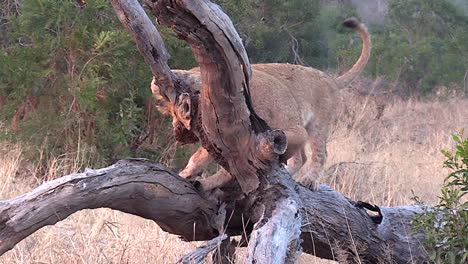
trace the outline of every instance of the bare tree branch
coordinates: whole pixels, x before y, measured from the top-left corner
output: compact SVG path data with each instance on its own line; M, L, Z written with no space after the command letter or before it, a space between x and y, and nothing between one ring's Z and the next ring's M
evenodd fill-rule
M20 196L14 199L0 202L0 255L9 250L17 243L42 227L48 225L52 225L64 219L73 213L83 209L92 209L104 207L118 210L153 220L158 223L163 230L180 236L185 240L205 240L210 239L217 235L216 225L212 218L217 211L217 205L212 201L207 200L200 196L192 185L162 165L139 159L121 161L109 167L65 176L45 183L31 192Z
M151 69L157 83L161 90L161 94L166 97L169 101L175 103L177 94L188 91L181 91L179 86L177 86L177 79L168 66L168 61L170 56L158 31L154 25L148 17L140 4L137 0L110 0L111 3L120 21L130 34L137 45L140 52Z
M209 241L204 245L198 248L194 251L186 255L176 263L179 264L200 264L205 263L208 254L215 250L218 246L219 247L223 240L227 239L228 237L227 235L223 235L215 238Z

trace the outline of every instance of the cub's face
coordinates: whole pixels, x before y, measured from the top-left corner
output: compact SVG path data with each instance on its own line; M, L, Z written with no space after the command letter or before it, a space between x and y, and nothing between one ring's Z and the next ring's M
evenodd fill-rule
M199 141L198 137L180 121L180 119L177 115L174 106L160 94L160 89L156 84L154 78L151 84L151 90L156 102L156 106L160 112L167 115L171 115L172 119L173 132L175 139L183 144L190 144L195 143Z

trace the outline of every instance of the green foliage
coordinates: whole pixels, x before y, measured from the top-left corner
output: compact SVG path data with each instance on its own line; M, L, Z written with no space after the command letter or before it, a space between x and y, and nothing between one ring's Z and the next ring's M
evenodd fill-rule
M452 86L462 86L464 76L468 62L468 16L460 11L451 1L445 0L391 0L389 4L389 13L384 24L372 29L374 45L372 57L368 69L374 76L384 75L389 79L406 87L409 93L416 93L429 94L436 87L441 85Z
M170 137L170 131L162 130L164 126L171 126L167 119L162 118L152 105L152 97L149 87L151 72L139 53L135 44L119 22L107 0L88 0L85 7L79 7L74 0L22 0L19 15L10 18L13 26L9 35L10 45L0 50L0 96L7 99L0 112L0 123L9 124L16 121L16 131L8 130L3 138L13 141L27 142L31 147L30 158L46 160L50 156L57 156L76 151L77 146L91 146L97 149L101 161L108 163L120 158L131 156L141 156L159 159L162 154L148 151L157 136ZM167 47L176 58L170 62L182 65L195 65L193 56L187 56L187 46L171 37L166 42ZM169 139L157 142L167 147L174 143ZM180 50L183 56L177 57Z
M354 9L349 3L336 7L324 7L320 15L319 19L321 26L321 40L322 51L328 55L321 61L325 61L320 68L335 68L339 71L346 71L353 65L361 54L362 42L359 35L353 34L355 30L348 29L342 26L342 22L347 18L352 17L358 17Z
M403 88L404 94L431 94L436 87L443 85L451 89L462 87L468 61L468 13L449 0L389 0L389 10L382 24L368 24L372 36L373 46L372 54L366 72L374 77L381 76ZM333 68L341 72L350 68L359 56L362 48L359 36L342 27L341 22L346 18L357 15L354 7L347 1L335 1L330 2L317 0L260 0L256 1L244 0L219 0L215 2L220 4L232 19L243 40L247 51L253 63L268 62L284 62L308 65L321 69Z
M443 165L451 171L444 181L444 185L441 190L441 195L439 198L439 203L432 209L425 209L424 213L417 216L414 220L415 227L423 230L426 237L426 246L430 255L431 260L437 263L465 263L468 259L468 204L467 200L468 186L468 138L463 138L463 131L456 135L452 136L457 145L454 153L443 149L442 153L447 158Z
M312 63L316 57L321 56L320 47L318 44L319 27L317 20L320 13L321 0L268 0L260 1L238 0L218 0L217 3L220 4L233 21L243 41L252 63L267 62L281 62L298 63L305 62ZM293 48L295 44L298 49L298 56L294 56Z

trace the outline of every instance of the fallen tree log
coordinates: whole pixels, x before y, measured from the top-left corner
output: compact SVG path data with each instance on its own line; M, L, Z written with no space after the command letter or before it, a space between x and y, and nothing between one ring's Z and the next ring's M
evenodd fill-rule
M143 160L134 159L119 162L109 167L65 176L45 183L31 192L20 196L14 199L0 202L0 254L4 253L20 241L44 226L53 224L64 219L73 213L83 209L91 209L105 207L136 215L156 221L163 230L180 236L186 240L207 240L219 234L212 225L212 217L216 214L217 204L200 196L192 185L164 166Z
M368 263L387 262L402 263L426 261L425 251L420 247L423 236L412 232L410 218L420 211L420 207L381 207L376 218L369 216L364 209L368 204L354 202L325 186L321 186L317 192L312 192L293 181L278 158L284 152L286 141L281 131L273 131L255 113L249 93L250 65L240 40L228 17L216 5L204 0L171 0L151 1L147 4L160 21L173 28L192 48L199 63L203 83L199 99L170 71L162 39L150 35L158 33L136 0L111 0L120 20L130 33L152 70L162 94L170 103L177 131L184 135L194 134L222 166L237 179L220 192L204 193L196 189L188 182L160 165L142 160L122 161L110 167L67 176L47 183L30 193L8 201L0 202L0 253L10 250L19 241L43 226L53 224L76 211L87 208L108 207L154 220L165 230L188 240L209 240L225 233L231 236L247 233L249 251L245 263L293 263L301 251L321 257L346 262ZM247 220L247 227L241 219Z
M165 166L142 159L121 160L109 167L66 176L47 182L30 192L13 199L0 202L0 255L11 249L22 240L44 226L52 225L79 210L106 207L154 220L163 230L176 235L187 241L212 239L219 235L220 227L225 228L227 235L239 235L250 228L243 226L241 219L242 211L236 210L230 219L219 218L220 205L207 194L200 193L186 180L180 177ZM364 209L354 202L326 186L321 184L319 191L312 192L298 185L299 198L303 201L301 210L303 214L301 233L303 252L324 258L339 260L344 255L348 255L353 262L359 260L363 263L409 263L422 263L427 259L420 243L424 235L413 233L410 223L411 218L422 210L419 206L380 207L382 219L380 223L374 222ZM288 228L285 222L285 228L277 232L293 232L294 227ZM274 247L276 241L267 241ZM233 214L230 209L228 215Z

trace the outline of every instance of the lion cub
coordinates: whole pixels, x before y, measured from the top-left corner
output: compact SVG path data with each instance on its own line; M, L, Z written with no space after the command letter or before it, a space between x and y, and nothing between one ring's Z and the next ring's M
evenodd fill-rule
M339 87L344 87L360 74L367 63L370 53L370 39L366 26L355 19L347 19L343 24L348 27L353 28L360 33L363 43L362 53L357 61L348 72L336 78L316 69L304 66L279 63L257 64L252 65L253 78L250 82L250 90L253 103L256 113L274 129L281 129L286 133L288 144L285 156L289 173L293 176L305 163L310 157L309 167L303 175L295 175L294 179L313 190L317 189L320 176L327 155L326 142L329 131L329 125L334 121L339 103L337 94ZM185 169L179 173L184 179L199 176L211 160L210 154L201 146L191 157ZM214 175L199 181L204 191L222 186L233 178L230 174L222 170ZM199 69L186 70L174 70L175 74L186 82L193 91L201 89L201 80ZM151 88L156 98L162 100L157 87L153 81ZM304 147L308 141L313 154L306 158ZM159 108L170 113L170 109Z

